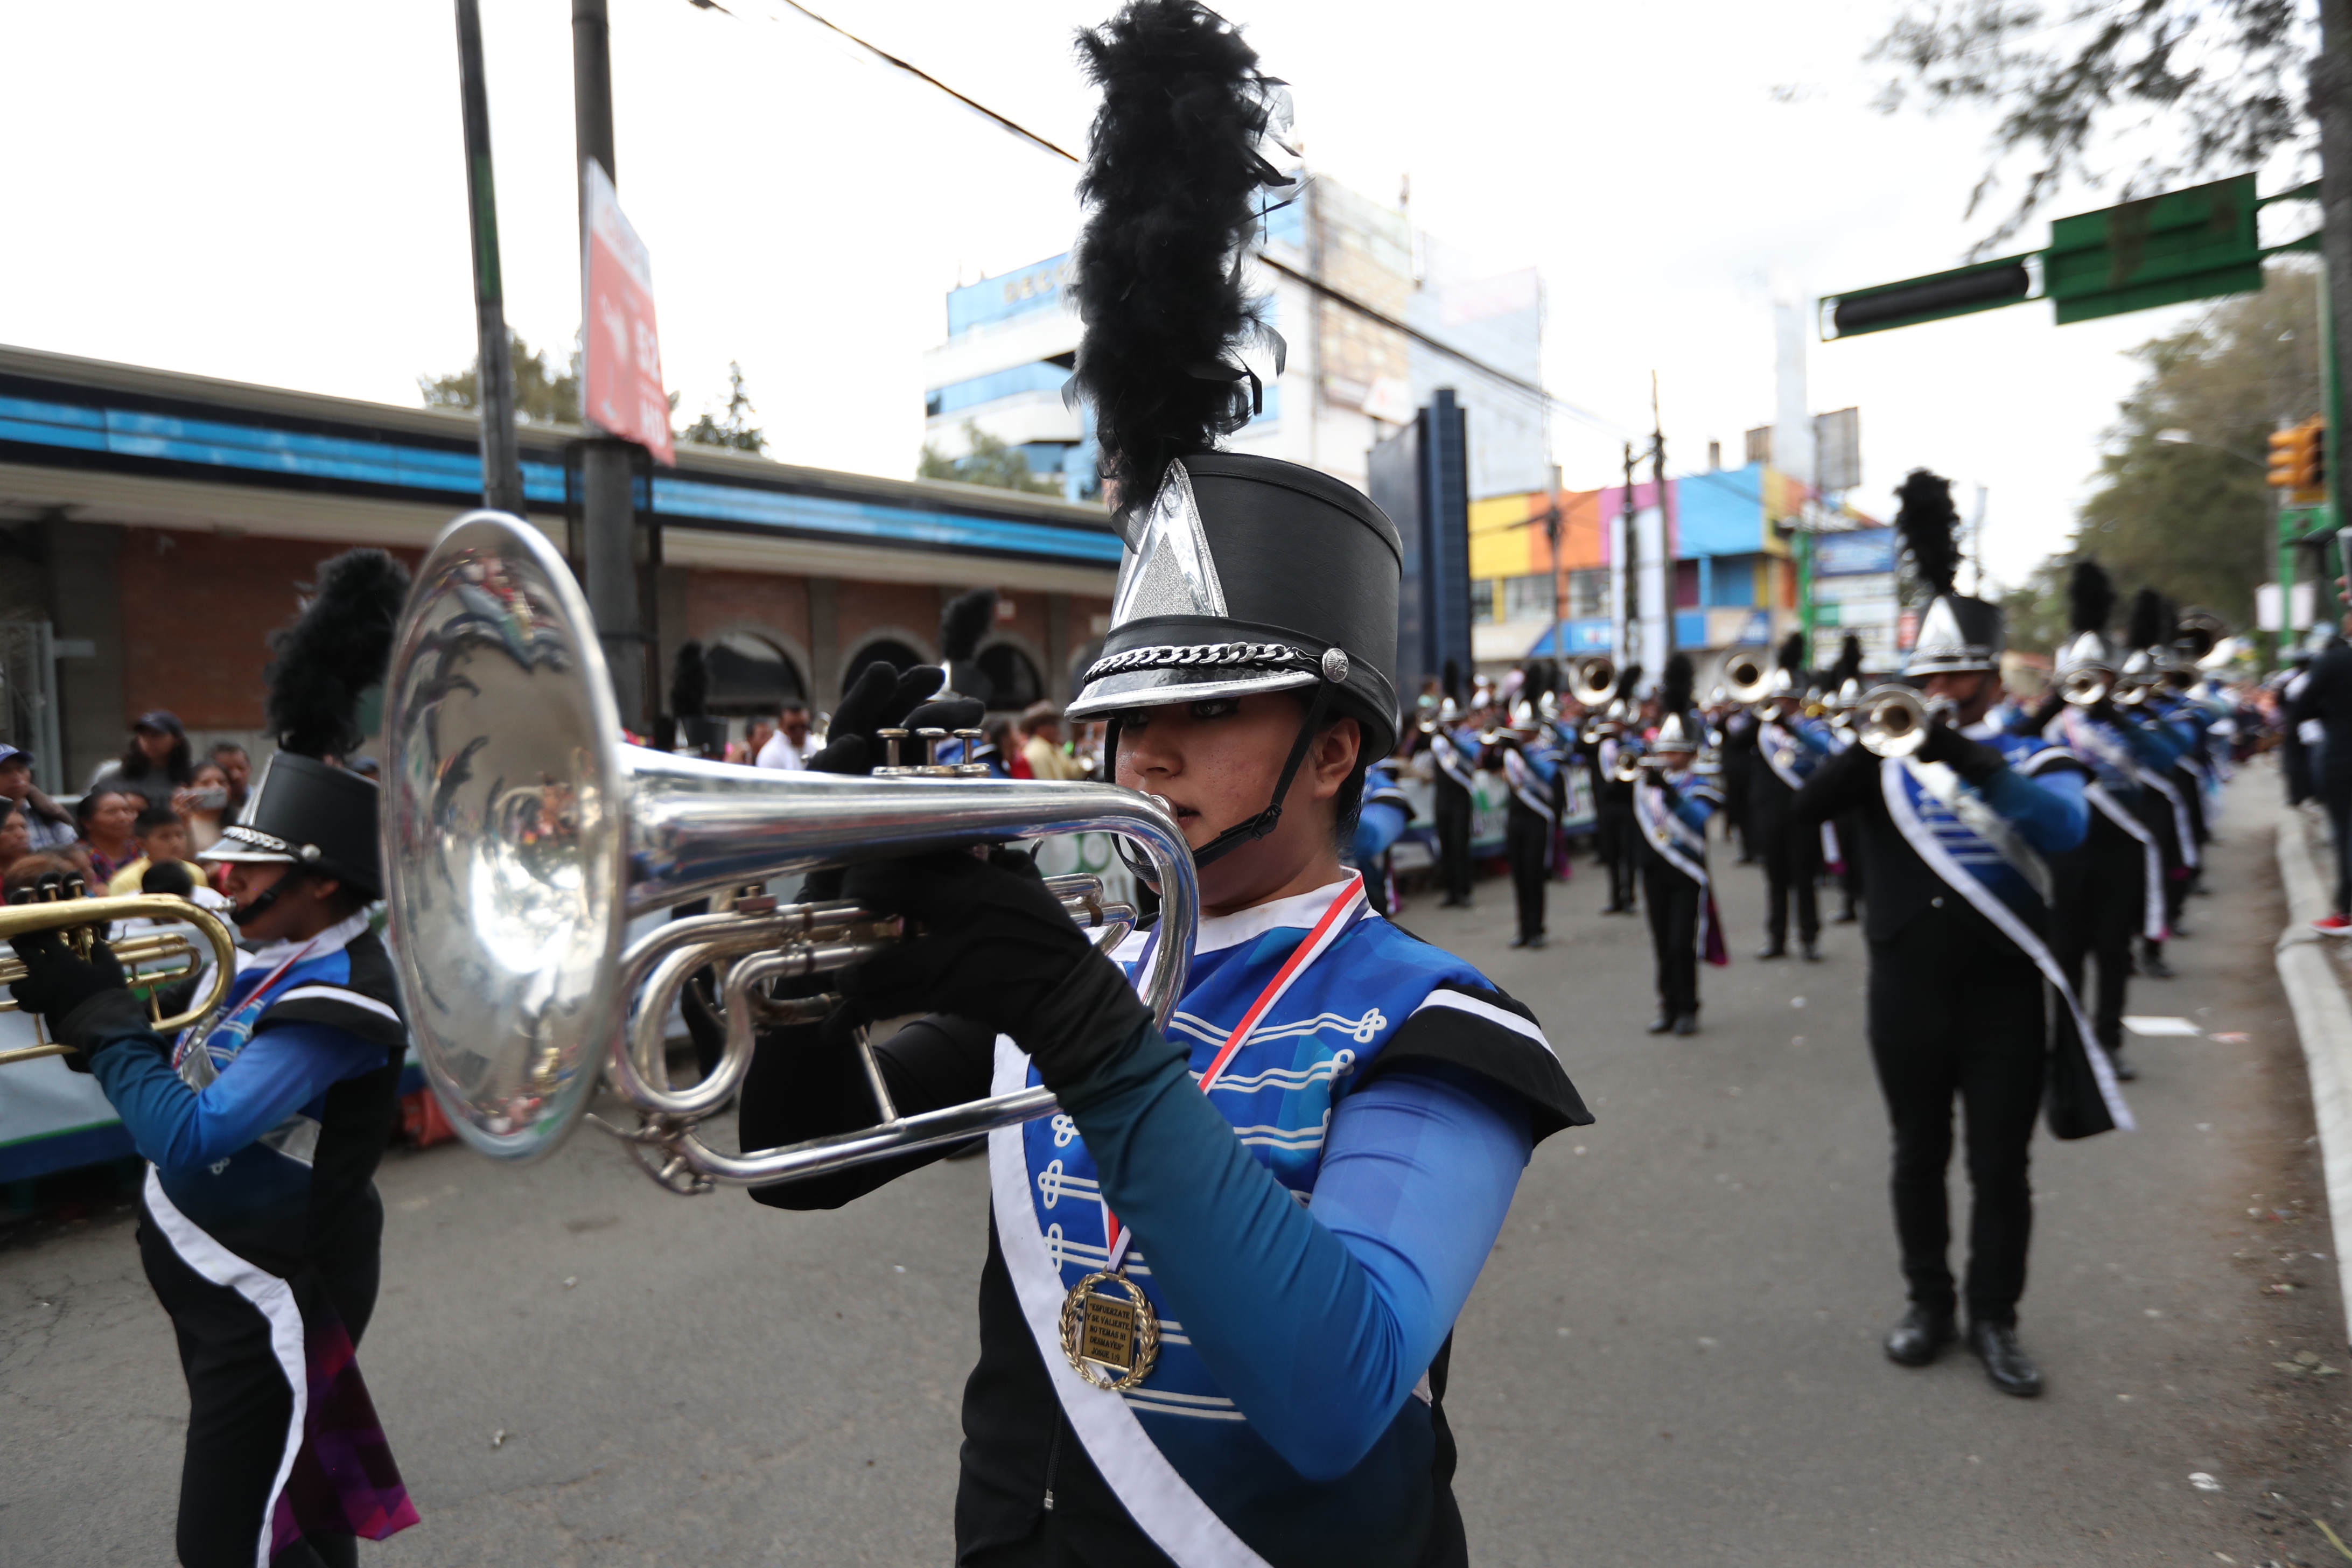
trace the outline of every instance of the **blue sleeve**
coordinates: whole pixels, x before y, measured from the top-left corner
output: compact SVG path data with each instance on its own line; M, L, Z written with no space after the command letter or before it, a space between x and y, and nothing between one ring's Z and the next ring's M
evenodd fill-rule
M1351 842L1351 852L1360 863L1375 862L1401 836L1406 824L1405 813L1399 806L1381 802L1372 802L1362 806Z
M1547 748L1529 748L1527 752L1528 761L1535 775L1543 782L1549 783L1555 779L1559 771L1559 762L1558 754Z
M194 1091L171 1066L166 1053L129 1044L99 1052L92 1071L129 1131L139 1154L174 1174L192 1171L234 1154L341 1080L384 1066L386 1048L323 1024L290 1024L261 1031L203 1091Z
M1673 808L1674 814L1688 826L1703 831L1717 805L1717 799L1712 794L1692 789L1677 790L1678 798Z
M2082 774L2070 767L2031 777L2004 766L1979 791L1997 813L2015 825L2031 846L2045 853L2060 853L2077 847L2088 832L2088 808Z
M1450 1331L1500 1229L1533 1141L1526 1109L1500 1089L1418 1067L1387 1075L1341 1101L1334 1115L1311 1210L1301 1206L1248 1152L1190 1077L1184 1056L1148 1028L1139 1044L1060 1097L1098 1163L1104 1195L1133 1231L1160 1291L1219 1384L1282 1458L1308 1479L1331 1480L1353 1468L1390 1426Z

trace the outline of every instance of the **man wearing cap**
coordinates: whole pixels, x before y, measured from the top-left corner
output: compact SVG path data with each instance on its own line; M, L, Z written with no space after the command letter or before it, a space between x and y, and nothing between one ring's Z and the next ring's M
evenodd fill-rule
M355 1564L354 1537L380 1539L416 1521L352 1357L376 1302L383 1215L372 1178L394 1125L405 1035L390 957L370 927L367 907L380 893L375 784L324 761L281 748L263 769L244 814L202 858L222 863L241 944L226 999L168 1043L103 942L80 957L55 931L16 941L27 973L11 994L72 1049L67 1065L94 1075L147 1163L137 1238L146 1276L173 1325L190 1399L177 1526L178 1558L191 1568ZM325 565L311 608L333 645L348 645L362 608L388 628L406 577L379 552L354 552ZM285 714L283 671L304 662L300 637L278 642L281 687L271 701L283 748L306 733L347 755L359 733L348 711L321 725ZM312 681L311 688L351 693L381 678L382 653L343 679ZM158 998L163 1014L184 1011L210 970ZM354 576L372 588L355 605Z
M2049 942L2053 881L2049 860L2081 845L2089 826L2083 766L2064 752L1988 721L2003 691L1998 668L2004 640L2000 606L1953 592L1958 518L1947 480L1919 469L1905 482L1896 525L1932 597L1906 671L1923 685L1931 714L1913 751L1887 739L1847 748L1822 763L1790 805L1794 821L1815 826L1849 810L1858 816L1865 880L1868 1040L1893 1131L1891 1196L1910 1308L1885 1338L1885 1355L1904 1366L1925 1366L1958 1337L1958 1308L1966 1300L1968 1342L1996 1388L2017 1396L2039 1394L2042 1377L2015 1336L2032 1217L2027 1150L2047 1082L2053 1133L2074 1138L2129 1124L2129 1114ZM1949 1267L1947 1183L1955 1098L1964 1102L1967 1163L1973 1194L1966 1288L1957 1286ZM2046 986L2061 998L2057 1062L2044 1019Z
M0 742L0 796L11 801L26 824L28 851L59 849L74 842L73 815L32 784L34 758L28 752Z

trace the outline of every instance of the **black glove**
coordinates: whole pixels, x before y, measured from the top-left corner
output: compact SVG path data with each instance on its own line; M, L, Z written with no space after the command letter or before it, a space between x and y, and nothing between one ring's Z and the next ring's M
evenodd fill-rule
M1969 738L1950 723L1937 723L1931 726L1918 753L1922 761L1945 763L1971 783L1980 785L2006 765L2006 759L1995 747Z
M2053 689L2033 710L2032 716L2033 730L2038 733L2063 710L2066 703L2063 695Z
M77 1047L63 1058L68 1068L88 1073L94 1052L82 1043L95 1032L101 1045L111 1042L124 1031L114 1027L90 1028L94 1025L125 1025L133 1029L146 1026L146 1010L129 988L119 961L103 942L94 943L87 959L77 954L58 930L24 933L13 940L13 949L27 973L9 988L12 998L23 1011L42 1016L54 1037Z
M1031 1055L1047 1086L1060 1089L1130 1041L1150 1016L1117 965L1097 952L1046 887L1027 856L1000 849L984 861L961 852L863 865L850 870L844 893L867 907L899 914L919 923L922 934L841 975L841 990L852 1008L868 1018L930 1011L982 1023L1013 1038Z
M1679 806L1682 798L1680 791L1668 780L1662 775L1654 780L1663 800L1670 810Z
M955 730L978 726L985 710L977 700L960 698L940 702L926 702L944 683L946 672L938 667L918 666L901 673L882 662L868 665L843 699L830 723L827 744L807 761L809 770L842 774L866 774L887 761L887 747L876 732L885 728ZM910 737L902 748L902 763L919 761L919 745Z

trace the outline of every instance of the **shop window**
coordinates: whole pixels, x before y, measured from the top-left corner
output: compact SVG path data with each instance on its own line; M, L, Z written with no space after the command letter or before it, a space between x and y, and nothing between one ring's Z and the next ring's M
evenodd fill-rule
M1549 620L1555 616L1555 581L1550 574L1503 578L1504 600L1502 619L1506 622Z
M1609 616L1611 612L1611 572L1607 567L1573 571L1569 576L1570 618L1596 618Z
M1495 621L1495 599L1496 579L1475 579L1470 584L1471 616L1473 624L1489 624Z

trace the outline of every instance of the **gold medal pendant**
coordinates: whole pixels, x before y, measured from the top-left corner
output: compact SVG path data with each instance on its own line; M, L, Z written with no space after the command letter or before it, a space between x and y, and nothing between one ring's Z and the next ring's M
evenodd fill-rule
M1097 1387L1116 1393L1141 1384L1156 1362L1160 1342L1159 1321L1144 1292L1121 1272L1098 1271L1087 1276L1067 1293L1060 1316L1061 1342L1070 1364L1082 1379ZM1098 1291L1097 1286L1117 1286L1126 1298Z

